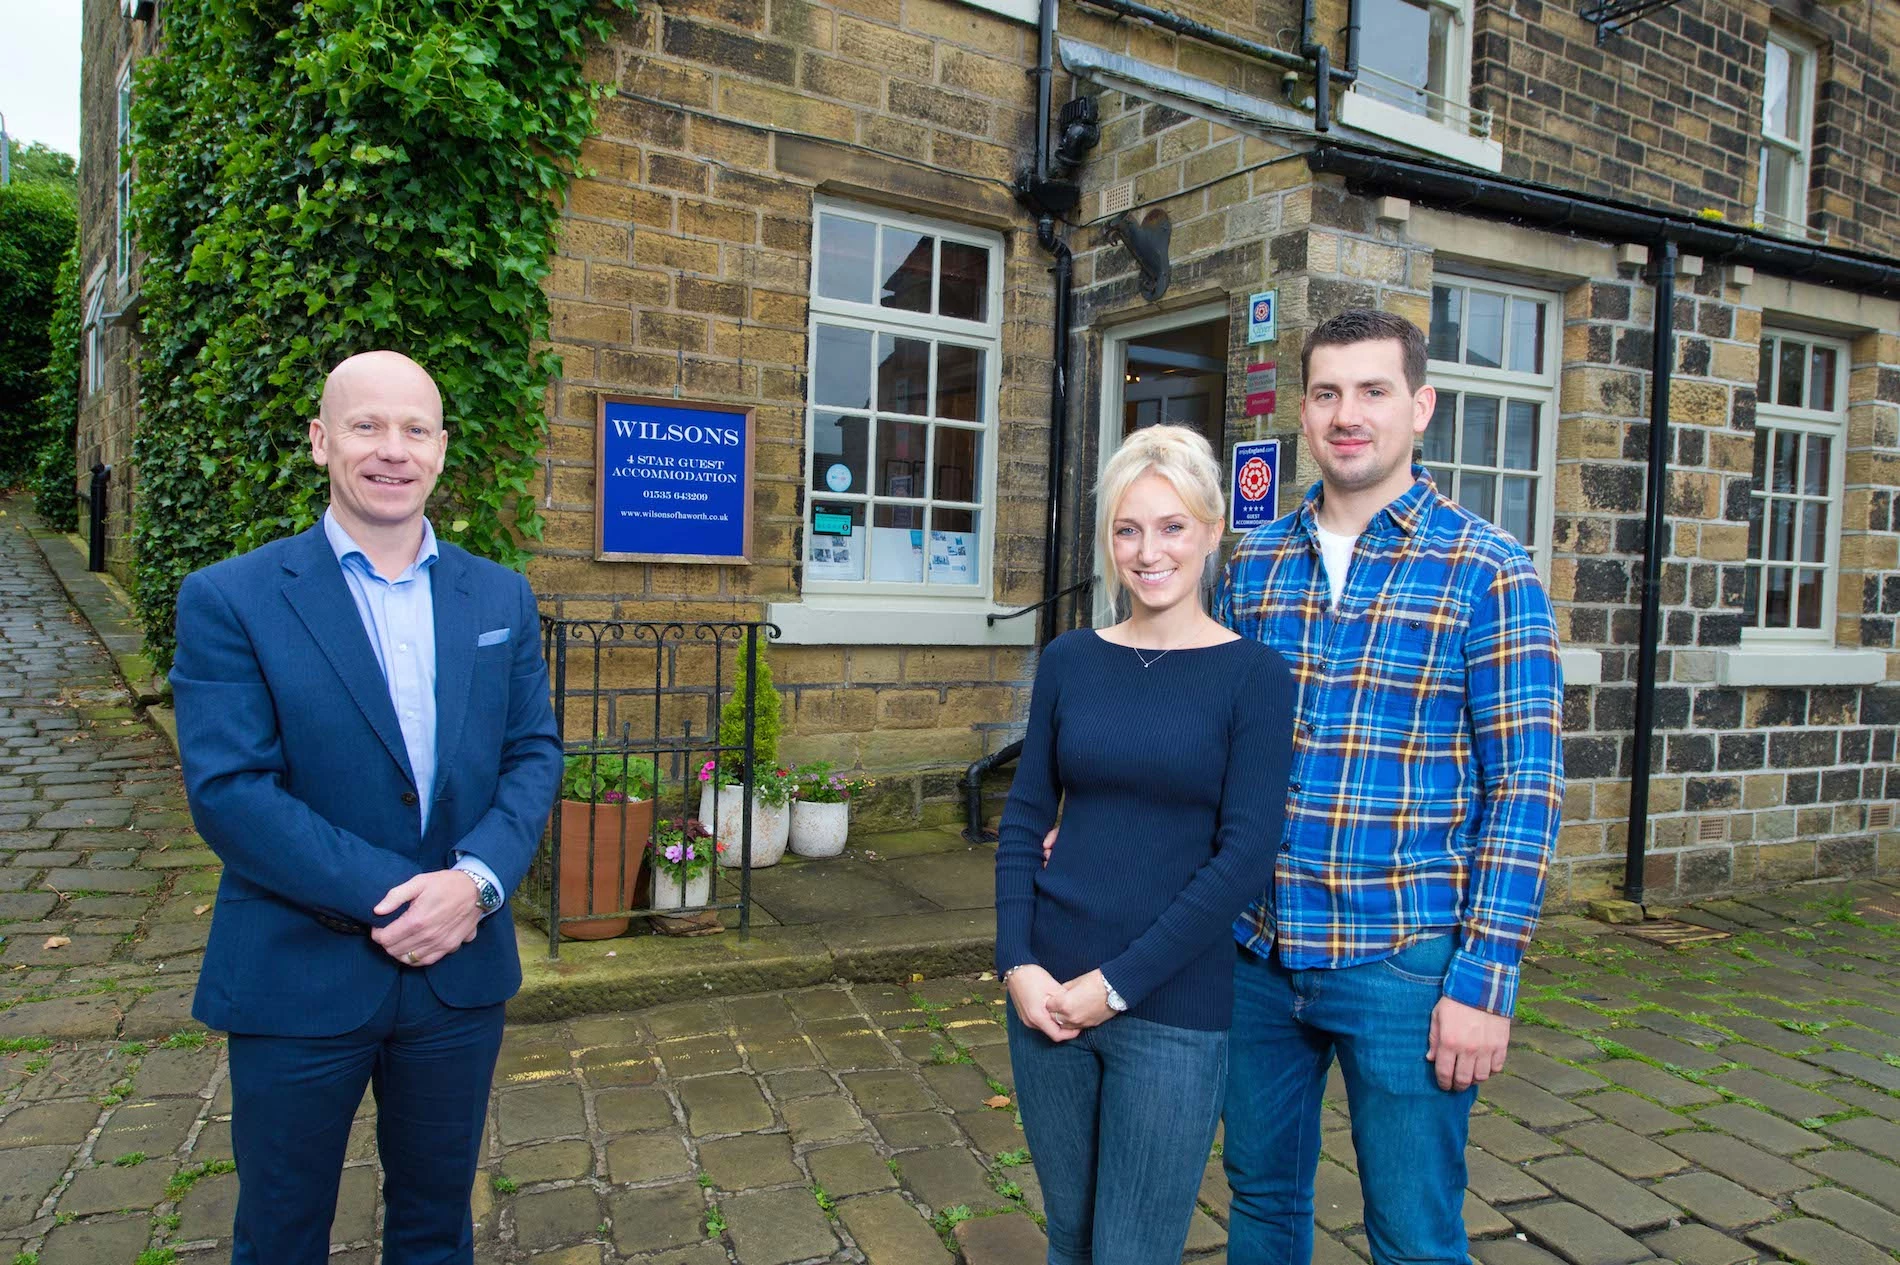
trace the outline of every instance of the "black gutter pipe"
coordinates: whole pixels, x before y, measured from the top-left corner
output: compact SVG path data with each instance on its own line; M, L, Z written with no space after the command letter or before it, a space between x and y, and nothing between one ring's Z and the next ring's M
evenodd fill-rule
M1041 188L1048 180L1049 131L1052 121L1052 87L1057 5L1058 0L1041 0L1039 13L1038 54L1034 73L1037 78L1033 154L1033 188Z
M1688 216L1608 199L1591 199L1543 185L1468 172L1329 143L1311 150L1305 158L1313 172L1341 175L1355 191L1373 190L1464 212L1611 241L1672 241L1680 252L1715 261L1747 265L1777 275L1839 286L1885 298L1900 298L1900 265L1876 255L1793 242Z
M1066 485L1066 440L1072 315L1073 261L1071 248L1056 234L1054 217L1045 215L1038 222L1038 243L1054 254L1054 323L1051 383L1049 463L1050 475L1045 556L1045 593L1052 595L1060 588L1060 568L1063 545L1062 503ZM1058 635L1057 601L1046 602L1040 617L1041 645L1046 645Z
M1666 238L1652 248L1659 254L1651 280L1654 288L1651 401L1646 500L1645 544L1634 711L1634 729L1624 899L1643 904L1656 688L1656 667L1661 630L1661 567L1666 548L1667 502L1670 449L1669 410L1674 364L1674 311L1677 246Z

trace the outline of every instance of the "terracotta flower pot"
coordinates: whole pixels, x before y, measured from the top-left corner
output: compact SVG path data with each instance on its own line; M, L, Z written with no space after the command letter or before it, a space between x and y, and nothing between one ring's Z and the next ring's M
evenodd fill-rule
M563 799L557 879L561 916L634 908L655 806L651 800L594 804ZM596 940L625 934L631 917L622 916L561 923L560 934L569 939ZM593 821L591 868L589 853L589 818ZM590 869L592 881L592 900L588 898Z
M837 856L844 850L848 831L849 802L831 803L798 801L793 804L790 845L794 854L805 857L820 858Z

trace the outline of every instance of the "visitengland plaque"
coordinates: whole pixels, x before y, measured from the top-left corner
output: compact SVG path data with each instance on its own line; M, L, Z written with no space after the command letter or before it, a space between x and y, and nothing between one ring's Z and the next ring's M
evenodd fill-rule
M607 561L748 563L750 550L754 438L753 411L747 407L683 400L619 396L601 397L597 433L596 558Z

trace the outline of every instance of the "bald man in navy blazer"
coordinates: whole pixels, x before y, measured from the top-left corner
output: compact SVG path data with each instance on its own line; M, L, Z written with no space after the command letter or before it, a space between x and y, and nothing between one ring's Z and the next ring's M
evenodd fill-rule
M313 460L328 471L331 503L317 527L191 574L179 592L173 685L186 784L196 826L225 864L193 1012L206 1025L227 1031L239 1186L233 1265L314 1265L325 1260L350 1122L367 1086L373 1086L385 1187L384 1265L446 1265L473 1261L470 1196L506 1002L521 980L506 898L531 864L562 769L533 597L524 577L436 539L424 511L447 450L440 395L430 375L407 357L379 350L348 358L329 375L309 435Z

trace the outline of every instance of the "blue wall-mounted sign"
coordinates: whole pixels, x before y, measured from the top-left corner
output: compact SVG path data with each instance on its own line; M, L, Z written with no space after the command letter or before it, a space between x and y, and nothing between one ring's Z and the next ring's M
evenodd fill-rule
M1233 531L1243 532L1271 521L1277 516L1276 509L1280 467L1280 442L1276 440L1240 442L1234 448L1230 492L1230 526Z
M682 400L605 396L601 398L597 442L596 557L608 561L747 563L750 553L754 433L751 408Z

